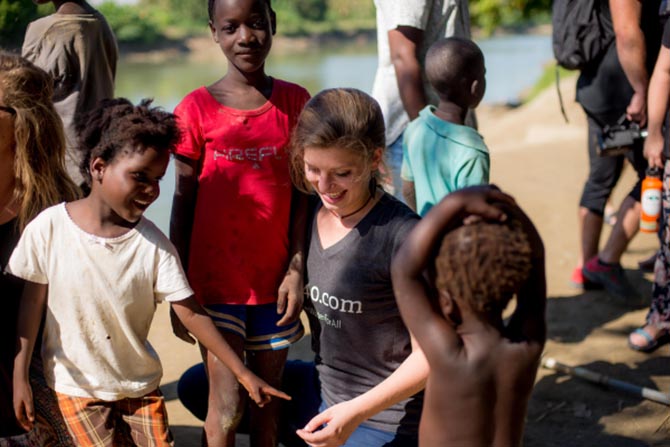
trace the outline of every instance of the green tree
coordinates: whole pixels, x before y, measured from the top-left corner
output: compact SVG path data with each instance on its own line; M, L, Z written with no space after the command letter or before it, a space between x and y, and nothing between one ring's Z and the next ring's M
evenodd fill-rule
M160 27L155 21L149 10L145 8L138 8L132 5L122 5L109 0L98 6L98 10L104 15L110 26L113 30L119 42L134 43L143 43L148 44L156 42L162 35Z
M473 25L482 29L484 33L489 34L493 32L497 27L504 26L512 26L526 23L535 19L545 20L549 17L551 10L551 0L470 0L470 6L471 18Z
M155 12L160 11L166 17L169 24L174 25L180 25L190 29L195 26L206 27L208 21L207 0L139 0L138 6L142 9L147 8Z
M328 7L326 0L294 0L295 9L302 18L314 21L322 21L325 19Z
M22 41L28 23L37 17L37 6L31 2L24 0L0 0L0 46L7 47L19 47Z

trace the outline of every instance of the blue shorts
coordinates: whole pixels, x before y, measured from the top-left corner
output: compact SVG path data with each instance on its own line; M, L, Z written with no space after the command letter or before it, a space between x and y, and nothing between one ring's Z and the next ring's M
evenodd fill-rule
M374 428L362 423L353 431L345 443L342 447L416 447L418 444L418 436L406 435L382 430ZM323 399L319 409L319 413L325 411L328 407Z
M401 175L403 156L403 133L396 140L387 147L386 158L387 167L390 169L389 177L392 183L393 189L392 195L404 203L404 198L402 192L402 180Z
M245 339L245 350L256 351L286 349L293 343L301 339L304 333L303 326L299 319L288 325L279 327L275 324L281 319L282 315L276 312L276 303L262 305L235 305L219 304L203 306L219 330L236 334Z

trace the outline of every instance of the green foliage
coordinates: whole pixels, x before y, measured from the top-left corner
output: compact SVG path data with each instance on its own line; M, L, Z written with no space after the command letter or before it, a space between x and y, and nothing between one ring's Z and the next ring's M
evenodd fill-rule
M156 42L162 35L160 29L161 27L153 15L144 8L140 8L130 5L121 5L109 0L107 0L97 8L105 17L116 35L118 41L126 43L141 43L148 44Z
M105 16L114 30L120 42L151 44L168 35L174 37L206 33L208 20L207 0L140 0L134 5L121 4L114 0L107 0L97 7ZM278 17L278 33L285 35L302 35L374 29L376 11L372 0L271 0ZM472 25L489 35L500 27L511 27L531 21L549 21L552 0L469 0ZM27 24L37 17L54 12L51 3L37 7L28 0L0 0L0 45L19 47Z
M0 0L0 45L4 47L17 47L20 45L28 23L36 18L38 13L36 5L31 2L24 0Z
M551 9L551 0L473 0L469 1L470 7L471 19L473 26L479 28L487 35L491 34L497 28L501 26L508 27L514 26L534 20L547 21L550 15Z
M322 8L313 18L305 17L306 11L298 9L298 4L307 0L273 0L272 5L277 15L278 29L279 34L294 36L345 31L375 29L375 10L374 3L370 0L363 1L357 0L310 0L311 3L320 3Z
M138 7L142 9L150 10L156 12L160 11L161 15L161 21L170 26L180 26L187 29L202 28L206 28L208 21L207 0L139 0Z
M358 21L356 22L365 21L370 22L375 20L376 10L373 1L347 0L328 0L328 16L330 20L338 20L342 21L347 20Z
M325 20L328 5L326 0L294 0L293 2L296 10L301 17L307 20L319 22Z

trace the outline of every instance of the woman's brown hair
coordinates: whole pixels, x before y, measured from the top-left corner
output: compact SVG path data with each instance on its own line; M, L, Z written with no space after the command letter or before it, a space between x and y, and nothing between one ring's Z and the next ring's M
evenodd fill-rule
M17 216L19 229L23 229L28 222L44 209L60 202L73 200L79 197L80 191L67 174L64 163L65 153L65 142L62 121L54 108L52 100L53 90L53 79L45 72L20 56L4 51L0 51L0 87L3 93L3 104L15 111L14 120L14 135L15 139L14 156L14 200L19 206Z
M311 192L311 186L305 177L304 166L304 148L335 148L348 149L360 155L367 162L371 162L377 149L385 150L385 130L382 112L377 102L369 95L359 90L350 88L325 89L312 98L304 107L292 136L290 154L291 176L296 187L304 192ZM377 184L381 184L383 168L383 157L379 168L372 174Z

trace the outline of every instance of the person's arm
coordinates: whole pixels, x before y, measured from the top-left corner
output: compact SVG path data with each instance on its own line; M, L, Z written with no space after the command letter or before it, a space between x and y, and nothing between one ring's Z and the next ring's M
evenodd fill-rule
M409 181L403 179L402 184L402 193L407 205L415 212L418 212L417 209L416 197L415 182Z
M193 334L206 349L212 353L233 372L237 379L249 393L250 397L261 407L270 401L272 396L290 400L290 396L272 387L249 370L221 335L211 319L197 302L193 296L183 300L172 302L172 308L177 316L188 331Z
M447 196L432 208L414 228L400 248L392 263L392 276L395 296L404 322L417 341L429 360L442 357L455 349L458 343L458 338L455 331L436 307L437 299L431 301L429 297L432 288L427 282L425 274L434 257L444 235L449 231L463 224L464 219L472 215L489 220L502 220L506 217L499 204L513 204L513 199L495 188L482 186L459 190Z
M304 296L303 289L304 267L304 251L306 231L307 209L307 196L303 194L293 187L292 192L293 197L291 209L291 218L289 263L287 271L278 291L277 314L283 314L281 319L276 323L279 327L293 322L299 317L302 307Z
M188 269L188 259L190 243L198 186L198 160L175 154L175 190L173 198L169 232L169 236L177 251L184 269ZM171 305L170 316L173 333L179 338L191 344L195 344L195 340L191 337L179 318L177 318Z
M391 61L395 71L401 100L405 110L411 120L415 119L419 113L427 104L427 98L422 79L422 70L418 58L418 51L425 35L423 30L408 26L400 26L388 32L388 37Z
M13 402L15 415L21 427L28 431L32 429L35 417L32 392L29 380L29 374L30 364L39 328L46 306L48 285L26 281L21 300L18 317L17 330L19 345L19 350L15 357L13 377Z
M297 431L298 435L308 444L313 447L335 447L344 444L351 434L361 423L377 413L415 394L423 389L428 375L428 365L422 352L412 339L412 352L392 374L376 386L365 393L353 399L330 407L310 420L304 428ZM319 429L323 424L327 424L324 428Z
M641 0L610 0L610 8L615 36L617 54L621 65L634 92L626 111L628 119L639 123L643 127L646 122L646 101L649 78L646 66L646 51L645 38L640 25L642 5Z
M169 232L171 241L175 246L185 270L188 266L188 257L198 186L198 160L193 159L177 154L176 153L175 158L175 190L173 198Z
M649 166L663 168L663 157L664 139L662 131L663 126L668 110L668 101L670 94L670 48L662 46L650 81L648 95L648 134L644 144L644 154L648 161Z

